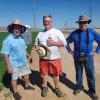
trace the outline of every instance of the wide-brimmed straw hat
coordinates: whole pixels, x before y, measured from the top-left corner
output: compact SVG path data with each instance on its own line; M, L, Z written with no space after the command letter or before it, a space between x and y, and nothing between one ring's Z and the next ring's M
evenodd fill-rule
M40 46L37 52L38 53L40 58L50 59L51 52L45 45L41 44L38 46Z
M25 27L30 29L32 27L29 25L25 25Z
M78 23L82 22L86 22L90 23L91 21L92 20L83 15L81 15L80 17L79 15L79 20L75 22Z
M7 29L9 33L13 33L13 31L16 26L20 28L21 34L25 32L26 31L26 27L23 25L21 23L19 19L15 19L12 23L7 26Z

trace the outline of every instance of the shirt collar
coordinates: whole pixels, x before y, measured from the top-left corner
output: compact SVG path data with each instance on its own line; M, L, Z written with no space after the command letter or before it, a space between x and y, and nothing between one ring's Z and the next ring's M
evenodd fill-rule
M12 37L13 35L14 39L18 39L23 37L21 35L17 36L12 33Z

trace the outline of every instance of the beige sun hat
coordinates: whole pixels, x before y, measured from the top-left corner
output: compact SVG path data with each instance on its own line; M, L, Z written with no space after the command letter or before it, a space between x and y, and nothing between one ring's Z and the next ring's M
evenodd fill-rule
M91 21L92 20L83 15L81 15L80 17L79 15L79 20L75 22L78 23L82 22L86 22L90 23Z
M21 23L19 19L15 19L12 23L7 26L7 29L9 33L13 33L13 30L15 26L18 26L20 28L21 32L21 34L25 32L26 31L26 27L23 25Z
M41 44L38 46L40 46L37 52L38 53L40 58L49 59L50 59L51 52L45 45Z
M32 27L29 25L25 25L25 27L30 29Z

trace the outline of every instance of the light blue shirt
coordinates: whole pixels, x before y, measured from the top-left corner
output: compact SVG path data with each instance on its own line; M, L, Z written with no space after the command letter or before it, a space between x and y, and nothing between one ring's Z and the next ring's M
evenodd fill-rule
M21 36L17 37L13 34L10 34L9 36L4 39L1 51L1 53L5 55L5 54L9 56L10 64L15 68L25 65L27 65L26 50L27 47L24 40Z

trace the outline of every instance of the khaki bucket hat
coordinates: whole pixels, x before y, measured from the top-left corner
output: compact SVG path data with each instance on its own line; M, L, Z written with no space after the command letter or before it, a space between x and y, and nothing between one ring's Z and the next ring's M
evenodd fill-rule
M86 22L90 23L91 21L92 20L83 15L81 15L80 17L79 15L79 20L75 22L78 23L82 22Z

